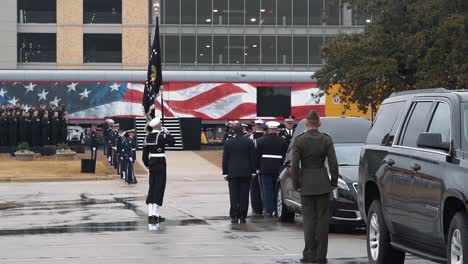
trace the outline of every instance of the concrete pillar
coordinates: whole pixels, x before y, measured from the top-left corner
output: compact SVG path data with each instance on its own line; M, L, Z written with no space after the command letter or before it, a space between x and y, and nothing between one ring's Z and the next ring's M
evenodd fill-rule
M149 55L148 50L149 36L148 32L149 20L149 5L148 0L122 0L122 61L124 69L139 69L144 70L147 66Z
M60 69L79 69L83 63L83 0L57 0L57 67Z
M17 0L1 0L0 17L0 31L2 34L0 40L0 69L17 69Z

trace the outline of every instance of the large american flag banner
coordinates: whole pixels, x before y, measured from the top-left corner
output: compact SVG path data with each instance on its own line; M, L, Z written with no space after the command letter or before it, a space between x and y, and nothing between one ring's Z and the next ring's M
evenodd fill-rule
M313 109L323 116L325 115L325 94L318 88L316 83L208 83L170 82L164 84L164 117L196 117L206 120L244 120L257 118L256 114L257 92L258 87L291 87L291 114L300 119L305 118L308 112ZM44 104L58 106L64 104L71 119L99 119L108 117L127 116L143 116L142 102L144 87L143 83L117 82L111 83L103 82L4 82L0 84L0 104L14 104L18 102L28 106ZM160 99L156 104L156 111L161 110Z

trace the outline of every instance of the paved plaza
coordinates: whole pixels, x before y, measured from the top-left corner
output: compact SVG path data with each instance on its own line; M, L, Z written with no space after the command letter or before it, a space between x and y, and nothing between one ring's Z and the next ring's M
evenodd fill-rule
M172 264L201 263L254 264L273 263L281 264L298 263L303 245L302 220L299 216L294 224L280 224L276 219L249 218L246 225L231 225L227 217L229 204L227 184L222 178L219 168L192 152L170 152L168 156L168 181L166 198L162 213L168 220L156 231L148 231L145 197L148 179L146 175L139 175L139 184L129 186L117 179L109 181L89 182L27 183L0 183L0 263L81 263L140 263L157 263ZM367 263L364 230L330 234L329 263ZM409 256L409 263L429 263Z

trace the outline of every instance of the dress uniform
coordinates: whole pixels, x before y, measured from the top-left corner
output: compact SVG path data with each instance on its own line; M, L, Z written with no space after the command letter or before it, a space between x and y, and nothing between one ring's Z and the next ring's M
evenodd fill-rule
M34 131L31 135L31 144L34 149L37 150L38 146L39 148L41 144L41 121L37 111L35 112L34 112L32 117L31 120L31 130Z
M122 152L123 142L126 132L125 132L120 129L119 129L117 133L116 148L117 148L116 153L116 158L117 162L116 167L117 172L121 177L122 179L126 179L123 177L122 170Z
M289 117L285 119L285 123L284 126L285 126L279 133L279 134L287 143L289 145L292 139L293 135L295 131L294 119L291 117Z
M253 213L257 215L262 215L263 213L263 205L260 186L259 178L258 174L254 174L256 175L252 177L250 187L251 205ZM255 148L257 144L257 140L261 138L265 133L262 127L260 126L265 123L264 122L263 120L255 120L253 131L249 138L254 142Z
M123 177L128 184L132 184L136 183L134 176L133 164L135 160L136 150L134 147L133 139L130 137L130 133L134 132L130 130L126 132L124 139L122 143L122 151L121 155L122 161L121 159L122 165L122 173Z
M13 152L16 147L18 143L18 122L19 124L18 116L13 112L9 120L8 128L9 130L9 144L12 149L12 153Z
M57 145L59 142L59 136L60 124L60 120L58 116L58 112L54 112L54 113L51 119L50 120L50 143L53 145Z
M319 115L313 110L307 118L307 123L308 131L302 134L296 138L293 148L292 171L292 177L294 181L295 188L301 192L302 209L303 214L305 247L303 253L303 257L302 262L309 263L309 262L326 263L326 259L328 244L328 233L330 214L330 194L337 185L339 172L338 165L333 142L330 136L319 132L320 120ZM325 160L328 160L328 172L325 164Z
M1 114L0 121L0 146L4 147L7 146L8 146L8 127L9 121L5 110L3 110Z
M109 124L106 131L106 146L107 152L106 150L107 158L109 163L112 164L112 146L111 141L112 143L112 137L114 132L113 130L113 126L115 123L112 119L108 120L108 124Z
M44 146L49 145L50 131L50 120L49 120L47 111L43 111L44 114L41 120L41 145Z
M281 167L284 161L288 146L284 140L279 136L277 134L277 129L280 124L274 121L271 121L266 123L269 129L267 134L257 140L257 154L259 167L260 183L262 191L263 204L265 215L272 216L276 208L276 183L278 179Z
M168 133L166 129L161 127L161 122L160 118L154 118L148 125L154 129L146 137L144 143L142 159L146 167L149 167L149 189L146 204L148 204L149 214L148 220L150 225L158 224L161 219L160 214L160 208L163 204L163 200L166 184L166 166L165 149L166 145L171 146L175 145L175 139Z
M112 166L116 169L118 168L117 147L117 142L119 135L118 131L119 127L119 124L114 124L113 126L113 130L111 131L110 138L110 142L112 150Z

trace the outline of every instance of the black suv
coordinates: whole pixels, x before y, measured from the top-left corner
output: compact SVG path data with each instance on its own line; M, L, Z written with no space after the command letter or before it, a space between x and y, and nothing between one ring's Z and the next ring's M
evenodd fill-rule
M331 226L337 226L339 225L348 227L363 226L365 225L357 206L356 189L358 174L360 153L371 127L371 122L363 118L338 118L329 117L321 119L322 126L319 130L330 135L334 142L340 172L338 184L338 188L333 192L333 196ZM291 177L290 170L292 155L292 143L291 143L277 184L277 210L280 221L287 222L293 222L296 213L302 213L300 193L293 188L293 181ZM292 142L294 142L295 138L306 131L305 120L302 120L298 125L293 136Z
M468 93L461 91L451 91L444 89L431 89L398 93L394 94L381 105L374 124L361 153L358 184L358 200L359 208L367 223L367 249L370 263L404 263L405 252L436 262L468 264L468 220L467 215L468 173Z

